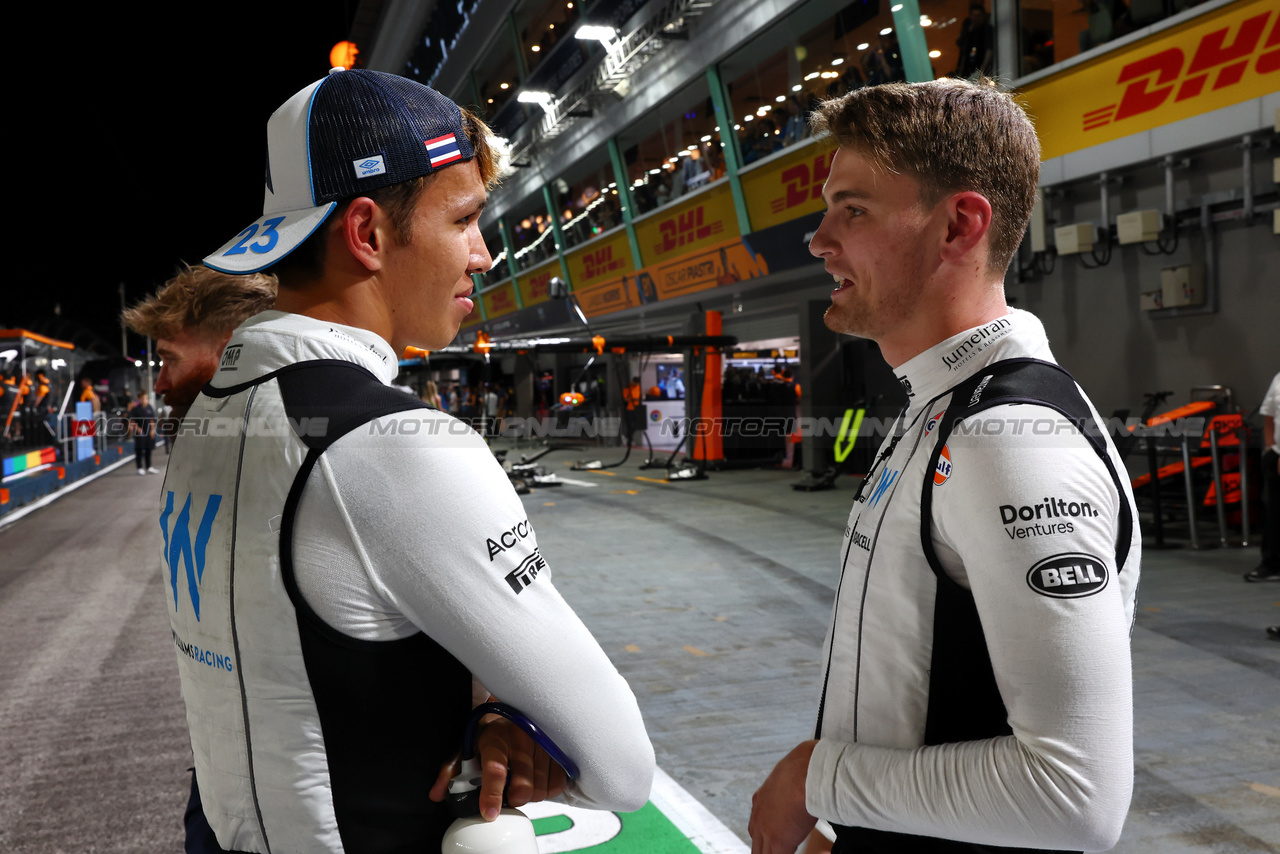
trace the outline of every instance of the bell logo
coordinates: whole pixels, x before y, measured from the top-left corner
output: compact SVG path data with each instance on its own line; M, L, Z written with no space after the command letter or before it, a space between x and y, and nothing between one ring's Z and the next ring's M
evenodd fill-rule
M1236 26L1223 27L1205 34L1196 46L1189 63L1183 50L1178 47L1171 47L1125 65L1118 74L1117 85L1126 85L1120 101L1082 114L1082 130L1088 131L1157 109L1168 102L1176 103L1197 97L1209 87L1209 92L1240 84L1251 62L1257 75L1280 72L1280 15L1267 11L1244 20ZM1262 37L1270 21L1270 32L1264 43Z
M829 174L834 151L830 151L815 157L810 161L800 163L790 167L782 172L780 178L785 187L785 196L770 201L771 211L776 214L810 201L821 199L822 188Z
M169 571L169 576L174 595L175 613L178 608L178 586L177 581L179 564L184 564L188 591L197 623L200 619L200 586L206 561L206 552L214 521L220 508L222 495L209 495L193 543L190 528L192 497L190 492L170 531L169 520L174 508L174 492L168 491L166 497L166 503L159 520L164 540L163 558Z
M1094 556L1082 553L1069 553L1056 555L1039 562L1030 569L1027 576L1027 583L1036 593L1053 598L1079 598L1092 595L1106 587L1109 576L1105 562Z

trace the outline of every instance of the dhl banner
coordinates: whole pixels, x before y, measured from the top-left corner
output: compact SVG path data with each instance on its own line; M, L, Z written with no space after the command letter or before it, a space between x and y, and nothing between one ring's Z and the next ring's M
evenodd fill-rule
M629 241L625 230L620 230L613 235L602 240L591 242L588 247L569 253L566 257L566 261L575 291L598 283L615 280L634 271Z
M550 279L561 274L559 259L552 260L521 274L518 279L518 286L524 308L548 300L548 284Z
M1037 127L1045 160L1274 92L1280 87L1280 6L1273 0L1242 0L1147 38L1127 48L1026 86L1021 95Z
M642 257L646 267L684 255L694 250L705 249L739 237L740 233L731 190L727 183L698 195L686 202L636 223L635 230Z
M510 281L481 295L483 301L486 318L491 319L516 310L517 306L515 291Z
M834 148L823 143L811 143L784 157L742 175L741 181L752 229L758 231L824 209L821 192L830 169Z

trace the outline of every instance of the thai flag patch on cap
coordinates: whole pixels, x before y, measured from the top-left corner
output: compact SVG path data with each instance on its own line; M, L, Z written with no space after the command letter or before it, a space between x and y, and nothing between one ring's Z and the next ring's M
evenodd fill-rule
M386 173L386 166L382 155L377 155L352 161L355 172L358 179Z
M455 134L450 133L432 139L426 140L425 145L430 158L430 165L434 168L462 159L462 155Z

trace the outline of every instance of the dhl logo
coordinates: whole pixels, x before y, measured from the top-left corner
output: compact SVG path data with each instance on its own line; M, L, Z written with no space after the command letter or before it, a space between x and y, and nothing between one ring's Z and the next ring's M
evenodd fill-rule
M613 246L606 246L599 249L585 254L583 260L585 276L587 280L621 269L624 265L623 259L613 259Z
M781 181L786 185L786 194L781 198L770 200L771 211L776 214L809 201L820 199L823 186L829 174L834 150L817 155L809 162L803 162L790 167L781 173Z
M529 293L532 300L540 299L548 295L549 282L552 277L551 270L547 272L532 276L529 281Z
M659 231L663 239L655 245L655 250L660 254L669 252L681 246L705 239L724 231L723 222L718 220L704 225L704 206L699 206L660 223Z
M488 295L490 309L496 313L497 312L515 308L515 302L513 293L509 287L504 287Z
M1085 113L1082 117L1083 129L1087 131L1158 109L1172 97L1175 103L1200 96L1213 76L1211 92L1239 84L1252 61L1257 74L1270 74L1280 70L1280 15L1268 11L1241 21L1232 37L1230 25L1204 34L1196 47L1189 64L1181 47L1171 47L1126 64L1119 73L1117 85L1127 84L1120 101ZM1263 43L1262 36L1273 16L1269 35Z

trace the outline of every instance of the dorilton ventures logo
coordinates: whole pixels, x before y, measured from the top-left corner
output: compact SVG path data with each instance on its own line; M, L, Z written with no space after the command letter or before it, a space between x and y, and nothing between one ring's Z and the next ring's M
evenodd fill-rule
M1092 595L1105 588L1109 577L1105 563L1097 557L1083 553L1067 553L1053 556L1034 565L1028 572L1027 582L1031 589L1042 595L1054 598L1078 598Z
M1119 101L1084 112L1081 118L1083 131L1090 131L1156 110L1167 103L1177 103L1240 84L1252 63L1256 74L1263 75L1280 71L1280 14L1265 10L1234 25L1220 27L1204 34L1189 53L1180 47L1170 47L1141 57L1123 66L1116 81L1117 86L1126 86ZM1263 40L1269 24L1269 35Z
M999 511L1006 535L1012 540L1025 539L1049 535L1074 533L1075 527L1070 518L1094 518L1099 515L1089 502L1079 502L1046 496L1042 502L1034 505L1001 505ZM1019 525L1018 522L1030 522L1030 525Z
M1098 513L1089 502L1077 502L1046 496L1040 504L1019 506L1000 505L1001 523L1007 525L1019 520L1026 522L1035 520L1071 517L1098 517Z

